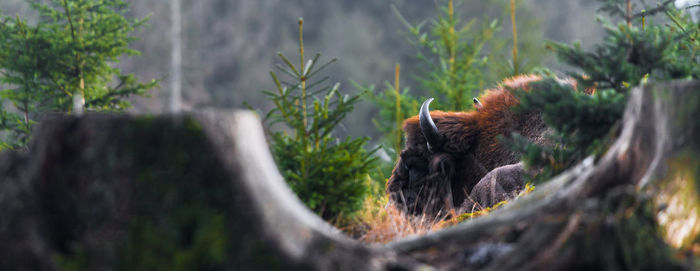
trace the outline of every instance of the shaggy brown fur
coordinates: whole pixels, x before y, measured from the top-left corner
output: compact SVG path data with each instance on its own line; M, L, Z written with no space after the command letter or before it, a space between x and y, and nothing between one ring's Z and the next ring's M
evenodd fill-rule
M430 113L440 133L447 139L441 149L432 151L428 150L425 139L420 129L418 116L411 117L404 122L403 128L406 134L406 144L387 184L386 189L391 201L405 211L415 214L424 213L437 216L460 206L471 192L474 186L490 171L501 166L517 163L519 158L496 140L498 135L510 136L514 131L535 142L542 143L542 135L546 128L538 112L532 112L517 114L510 109L519 103L516 97L511 93L510 89L522 89L529 90L529 83L541 80L540 76L519 76L504 81L498 88L487 91L480 99L482 106L479 111L455 112L432 111Z

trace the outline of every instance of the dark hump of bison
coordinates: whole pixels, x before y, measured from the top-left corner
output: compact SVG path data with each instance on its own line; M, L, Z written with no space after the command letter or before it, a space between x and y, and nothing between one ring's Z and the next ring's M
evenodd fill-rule
M498 203L515 197L525 186L524 178L527 173L522 162L516 164L508 165L497 168L491 171L480 180L472 190L468 199L463 202L459 213L466 212L472 212L482 210L493 206Z

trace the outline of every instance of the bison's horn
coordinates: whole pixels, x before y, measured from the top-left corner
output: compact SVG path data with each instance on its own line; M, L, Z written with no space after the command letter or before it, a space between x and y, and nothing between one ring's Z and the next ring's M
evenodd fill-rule
M481 103L478 99L479 98L473 97L473 102L476 109L478 111L483 107Z
M419 117L420 127L423 134L428 144L428 148L432 150L433 149L440 148L444 142L444 138L442 134L440 134L429 112L429 105L433 98L428 98L422 105L420 111Z

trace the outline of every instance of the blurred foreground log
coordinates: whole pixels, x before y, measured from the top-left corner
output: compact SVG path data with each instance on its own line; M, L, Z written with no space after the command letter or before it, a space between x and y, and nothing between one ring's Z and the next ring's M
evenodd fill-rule
M83 117L56 116L45 119L36 134L28 153L3 153L0 162L0 270L320 270L408 270L420 265L405 257L400 259L390 251L366 246L345 236L304 207L285 184L270 155L259 120L253 114L244 112L207 112L190 116L148 117L95 115Z
M398 240L385 246L367 246L344 236L305 208L284 183L271 158L258 119L247 113L208 112L186 116L154 117L115 116L51 117L42 122L27 153L0 153L0 270L283 270L408 270L433 267L444 270L650 270L674 270L693 269L693 263L675 253L662 236L657 217L666 179L685 169L692 173L674 181L682 187L694 187L691 212L698 212L700 140L700 82L673 82L639 88L632 91L620 136L605 156L596 161L590 158L527 195L485 216L424 236ZM698 241L692 223L689 238Z

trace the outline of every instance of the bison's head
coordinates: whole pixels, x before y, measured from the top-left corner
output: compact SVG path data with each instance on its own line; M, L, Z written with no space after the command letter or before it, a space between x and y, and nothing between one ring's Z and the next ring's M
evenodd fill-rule
M514 112L511 108L519 102L510 89L530 90L529 83L541 80L540 76L519 76L504 81L498 88L486 92L480 101L474 98L475 110L468 112L455 112L429 111L429 105L432 99L425 101L421 107L419 115L405 120L403 129L406 135L406 143L387 185L390 201L406 212L414 214L425 214L433 216L444 214L455 206L461 206L476 184L490 171L498 167L518 162L518 157L498 141L498 135L508 136L516 132L537 143L542 141L542 133L546 128L538 112Z
M399 160L388 183L387 188L391 201L406 212L414 214L426 214L434 216L445 214L455 206L460 206L472 188L487 172L487 168L476 159L475 147L479 140L478 120L476 116L479 112L447 112L437 111L429 112L429 105L432 99L428 99L421 107L419 116L407 120L404 124L404 130L406 134L406 146L400 155Z
M419 115L405 120L403 129L406 135L406 143L387 185L390 201L406 212L414 214L425 214L433 216L444 214L455 206L462 205L475 186L487 173L496 168L518 162L518 157L497 139L499 135L509 136L513 133L517 133L539 145L546 144L544 133L547 129L538 111L516 112L510 109L519 103L512 90L531 91L531 83L542 80L540 76L526 75L511 78L504 81L498 88L486 91L481 100L474 99L475 110L468 112L455 112L429 111L429 105L432 99L425 101L421 107ZM570 79L558 80L576 89L576 82ZM593 89L583 91L591 93Z

